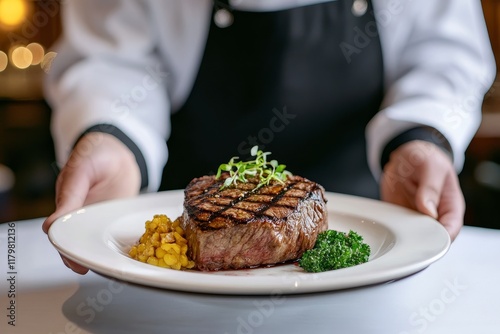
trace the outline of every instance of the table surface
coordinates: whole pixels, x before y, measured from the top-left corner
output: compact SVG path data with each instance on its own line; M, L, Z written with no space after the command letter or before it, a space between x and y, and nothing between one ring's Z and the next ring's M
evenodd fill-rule
M399 334L428 333L479 334L500 333L500 231L466 226L444 257L420 272L396 281L353 289L301 295L269 296L226 296L180 292L144 287L106 278L91 272L83 277L67 269L41 229L42 219L0 224L0 267L4 276L0 280L0 308L2 312L0 319L0 333L121 333L301 333L342 333ZM15 262L9 264L9 237L15 236Z

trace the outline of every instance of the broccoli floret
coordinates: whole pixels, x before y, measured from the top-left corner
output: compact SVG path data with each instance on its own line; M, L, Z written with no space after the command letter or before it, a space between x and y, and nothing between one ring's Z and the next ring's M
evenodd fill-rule
M367 262L370 254L370 246L363 242L363 238L358 234L352 230L347 233L332 230L329 230L319 233L314 247L306 251L299 260L299 266L309 272L320 272L344 268Z

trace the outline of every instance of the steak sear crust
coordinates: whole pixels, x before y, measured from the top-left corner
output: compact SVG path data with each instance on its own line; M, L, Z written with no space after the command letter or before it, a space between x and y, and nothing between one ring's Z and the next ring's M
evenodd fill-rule
M223 174L219 181L213 176L205 176L192 180L185 189L184 209L182 223L188 242L188 254L194 261L199 270L207 271L248 268L277 264L300 258L304 252L314 246L318 233L328 228L327 212L324 188L316 183L299 176L289 176L284 184L274 181L268 185L257 188L257 180L251 179L246 183L238 183L222 190L219 190L227 176Z

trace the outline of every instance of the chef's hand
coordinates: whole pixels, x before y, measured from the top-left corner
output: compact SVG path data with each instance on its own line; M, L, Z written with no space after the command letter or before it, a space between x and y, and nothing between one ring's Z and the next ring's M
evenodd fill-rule
M116 138L108 134L95 132L85 135L75 147L68 161L59 174L56 184L56 210L43 222L43 231L47 233L52 223L58 218L85 205L105 200L130 196L138 194L140 187L140 171L134 156L130 150ZM84 274L89 270L63 257L63 262L76 273Z
M407 207L428 215L438 220L446 229L450 235L452 240L456 238L463 224L465 209L465 201L459 183L458 177L451 160L441 149L432 143L421 141L411 141L399 147L391 153L389 161L384 168L381 180L381 196L382 200Z

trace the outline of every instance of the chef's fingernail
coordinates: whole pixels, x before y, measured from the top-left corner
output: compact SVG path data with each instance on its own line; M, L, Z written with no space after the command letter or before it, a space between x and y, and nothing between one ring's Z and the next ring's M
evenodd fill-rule
M425 202L425 206L429 212L430 214L433 218L437 218L438 214L436 207L436 204L431 200L429 200Z

